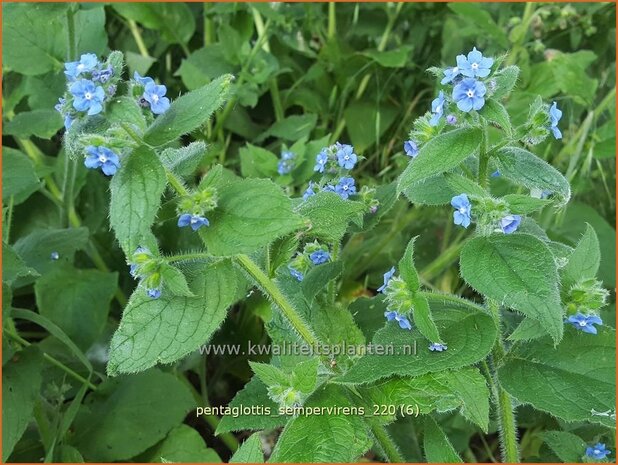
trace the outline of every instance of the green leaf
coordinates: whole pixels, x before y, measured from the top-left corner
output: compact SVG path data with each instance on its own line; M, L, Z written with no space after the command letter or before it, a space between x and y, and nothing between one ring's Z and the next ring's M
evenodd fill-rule
M482 137L479 129L469 128L462 128L453 130L435 137L421 148L417 157L409 163L406 169L399 178L398 191L404 192L415 183L434 175L446 172L454 168L477 151Z
M248 146L239 148L239 152L241 167L241 174L245 177L268 178L273 178L277 176L278 157L268 150L249 144L246 145Z
M162 151L159 156L164 166L169 170L181 176L188 176L195 171L206 153L207 148L205 143L201 141L196 141L180 148L169 148Z
M334 410L321 415L305 416L301 415L293 419L287 424L280 437L270 458L272 462L302 462L306 463L323 462L354 462L370 448L371 442L367 429L361 416L355 415L345 415ZM314 393L305 403L305 407L341 408L354 406L341 386L326 385Z
M59 131L64 125L63 119L59 113L53 109L40 109L19 113L10 121L3 126L3 134L15 136L19 138L28 138L33 135L43 139L49 139Z
M404 376L418 376L428 373L437 372L449 369L458 369L477 362L485 357L493 346L497 333L494 320L486 313L484 309L457 297L425 294L430 303L432 313L443 340L448 346L448 350L440 353L429 351L427 341L416 328L411 331L403 330L394 322L389 323L375 334L373 341L374 345L392 346L392 355L386 356L375 353L364 356L343 375L335 379L338 383L363 384L393 375Z
M345 233L350 222L355 219L360 218L365 209L364 203L349 200L345 200L335 193L322 191L300 203L296 209L302 216L309 220L310 224L308 235L329 242L335 242L341 239Z
M308 360L300 362L293 369L291 380L293 388L305 394L310 394L316 388L318 375L319 358L315 357Z
M452 190L458 194L465 193L469 195L482 198L488 196L487 191L474 181L471 180L464 176L452 172L444 174L445 178L448 185Z
M126 461L162 440L171 429L181 424L185 416L194 405L194 401L190 391L174 374L151 370L147 372L131 376L108 380L99 385L97 391L90 394L77 416L73 427L75 434L72 442L88 461L110 462L115 461ZM139 418L139 427L135 426L136 418Z
M2 280L10 285L18 278L22 277L35 278L39 276L39 274L35 269L28 267L17 253L15 252L11 246L3 242L2 247Z
M424 436L423 440L424 444L425 457L428 463L461 463L463 462L442 430L432 417L426 416L424 423Z
M330 281L338 277L343 272L343 264L339 261L319 265L311 268L304 278L301 284L302 292L309 303L323 290Z
M587 445L579 436L565 431L547 431L542 433L542 436L545 442L562 461L566 463L578 463L582 461Z
M317 121L317 115L313 114L306 114L302 115L291 115L275 123L267 130L262 133L256 140L256 142L261 142L269 137L273 137L284 140L294 142L305 137L308 137L315 126Z
M110 210L110 223L122 248L127 256L131 255L137 247L142 244L152 236L151 228L160 205L160 199L165 189L166 183L166 175L161 162L152 150L142 146L136 149L129 155L122 160L122 164L118 171L113 177L110 184L111 197Z
M535 189L551 192L555 198L559 199L562 206L569 201L571 194L570 186L568 182L561 173L546 162L528 151L517 147L504 147L496 152L494 157L498 169L501 175L515 183L530 189Z
M261 443L260 434L256 432L243 442L238 450L232 456L228 463L264 463L264 456Z
M113 376L123 373L132 373L144 370L158 363L171 363L183 357L208 341L226 317L226 311L236 297L238 276L236 272L228 262L220 262L215 264L196 266L194 270L195 278L191 281L192 291L200 297L184 297L164 294L158 299L152 299L145 294L143 287L138 287L124 310L121 322L111 341L109 362L107 368L108 373Z
M28 157L19 151L9 147L2 147L2 195L3 203L8 205L12 195L14 205L18 205L27 199L30 195L38 190L40 186L39 180L36 174L34 166Z
M169 293L176 296L193 297L195 296L189 288L185 275L177 268L168 264L164 264L160 270L164 285L164 291L169 291Z
M515 233L508 235L493 235L486 237L476 237L465 245L460 256L460 267L463 278L478 292L518 311L538 321L557 343L561 340L563 329L563 312L560 299L558 285L559 280L555 262L552 253L542 241L532 235Z
M408 244L404 254L398 265L399 274L411 291L415 292L420 289L420 281L414 262L414 244L418 236L411 238Z
M217 255L233 255L241 253L250 253L269 244L278 238L294 231L301 227L302 223L301 218L292 211L292 205L290 200L281 189L269 180L249 179L232 182L218 189L219 199L217 208L210 218L210 227L200 229L200 234L210 253Z
M31 419L35 402L39 399L42 379L42 357L37 347L30 347L21 351L10 361L3 366L2 399L5 405L12 407L2 409L2 460L5 464L14 447L25 431Z
M504 364L499 370L498 375L501 384L507 392L523 403L531 404L534 408L551 414L566 421L584 421L602 424L611 428L615 428L615 421L607 417L592 414L592 411L603 412L615 409L616 382L615 367L615 330L601 326L597 335L590 335L577 330L569 325L566 330L564 340L554 350L551 340L546 337L540 340L519 344L508 354Z
M163 39L170 43L187 43L191 38L195 31L195 19L193 14L189 7L185 4L179 3L163 3L159 4L139 3L119 3L112 6L119 14L128 19L136 21L140 23L147 28L155 30L162 35Z
M164 440L151 451L148 454L149 458L148 463L220 463L221 459L215 450L207 447L199 432L189 426L183 424L172 429Z
M110 303L117 288L118 274L93 270L82 270L67 266L63 266L51 271L35 282L35 292L38 312L56 324L83 350L87 349L101 334L107 321Z
M519 67L515 66L508 66L498 71L494 76L496 83L496 89L493 95L494 99L498 100L505 97L509 95L517 82L519 75L520 71Z
M221 43L214 43L194 51L185 59L183 59L181 65L176 74L180 76L185 86L190 90L195 89L207 84L213 79L225 74L234 73L235 67L226 61Z
M566 265L561 271L561 275L563 279L563 286L567 288L572 285L583 279L596 277L600 264L601 257L599 241L595 232L591 225L587 223L585 232L577 244Z
M501 103L491 98L486 100L485 104L480 113L485 119L501 128L509 138L512 137L512 128L508 112Z
M399 113L399 109L390 103L383 103L377 104L375 100L367 101L352 99L352 101L344 111L344 116L346 123L347 129L352 145L355 147L356 153L362 153L376 143L395 121Z
M201 88L185 94L172 102L169 109L157 117L153 123L149 126L144 135L144 141L153 146L159 146L169 143L182 135L190 132L206 123L214 112L222 106L229 96L231 83L234 77L230 75L224 75Z
M413 48L411 45L405 45L396 49L387 51L369 50L362 52L362 54L370 58L376 62L381 66L388 68L401 68L406 66L410 62L411 56L411 52Z
M127 124L133 127L140 134L144 132L146 128L146 120L143 113L143 108L139 106L135 99L127 96L122 96L120 97L115 97L107 104L105 114L110 123L123 124Z
M267 363L259 363L250 361L249 364L257 377L268 387L279 386L290 386L290 377L278 367Z
M428 301L423 295L417 295L412 298L413 305L413 309L412 311L414 323L417 327L421 334L431 342L442 342L437 326L433 320Z
M532 213L535 211L539 210L552 201L549 200L532 197L528 195L516 194L508 194L502 198L509 204L509 213L523 215Z
M509 336L507 339L510 341L527 341L540 338L547 335L547 333L543 327L539 325L538 321L531 318L525 317L513 332Z
M37 75L61 68L66 55L66 49L67 43L66 36L57 32L66 30L66 15L67 5L61 4L42 4L12 3L3 6L3 43L4 47L3 66L9 69L25 75Z

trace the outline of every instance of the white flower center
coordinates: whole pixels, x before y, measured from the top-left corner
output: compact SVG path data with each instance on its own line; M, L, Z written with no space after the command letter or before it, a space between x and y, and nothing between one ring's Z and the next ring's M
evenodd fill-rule
M87 100L91 100L92 98L92 94L89 92L85 92L84 97Z
M466 214L467 212L467 208L465 207L461 207L460 206L459 211L462 214Z
M102 163L106 163L108 160L108 158L104 155L99 155L98 160Z
M81 64L78 64L76 68L78 72L80 72L84 70L85 69L85 65L80 63Z
M468 90L466 93L466 94L469 98L473 98L475 94L474 90Z
M200 220L196 217L192 217L190 221L192 225L193 224L194 224L198 222Z
M350 156L346 154L345 156L344 154L344 160L346 160L346 161L350 159Z
M157 103L159 99L159 96L156 94L152 94L152 96L151 97L154 103Z
M345 192L346 191L348 190L348 186L347 185L343 185L342 188Z
M459 72L459 71L458 67L454 67L452 70L453 75L454 74Z
M587 323L584 319L583 321L578 322L579 326L583 327L587 325Z
M473 70L477 70L479 68L479 64L475 62L476 63L472 63L471 66L471 67Z

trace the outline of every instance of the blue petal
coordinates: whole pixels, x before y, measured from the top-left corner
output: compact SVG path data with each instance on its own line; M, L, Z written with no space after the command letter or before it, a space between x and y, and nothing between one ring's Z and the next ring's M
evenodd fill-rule
M178 224L177 222L178 227L185 227L190 225L192 215L190 214L182 214L178 219Z

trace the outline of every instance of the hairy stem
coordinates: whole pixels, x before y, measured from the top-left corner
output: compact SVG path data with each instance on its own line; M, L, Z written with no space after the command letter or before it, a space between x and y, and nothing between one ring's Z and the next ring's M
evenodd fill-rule
M367 418L367 422L369 423L373 435L377 443L381 448L389 462L394 463L401 463L405 462L397 446L386 430L384 426L379 423L375 418Z
M489 162L488 139L487 128L488 127L484 126L479 158L478 178L478 182L481 187L486 188L488 183L488 170Z
M271 299L274 304L278 307L295 330L308 345L313 348L319 346L319 341L311 329L275 284L249 256L242 254L235 256L236 263L250 275L264 294Z
M328 283L327 291L328 299L328 303L334 304L336 299L336 289L337 283L335 278ZM337 260L340 250L341 245L339 241L333 243L331 257L333 262Z

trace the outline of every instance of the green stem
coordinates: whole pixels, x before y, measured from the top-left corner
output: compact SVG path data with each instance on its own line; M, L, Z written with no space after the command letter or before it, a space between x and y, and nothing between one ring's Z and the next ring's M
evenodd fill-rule
M381 447L386 457L390 463L401 463L405 462L397 446L388 433L383 425L373 418L368 418L367 420L377 444Z
M489 162L488 141L488 137L487 128L488 127L484 126L479 158L478 182L481 187L486 188L488 183L488 170Z
M4 241L8 244L10 241L10 231L12 223L13 212L14 204L14 195L11 195L9 199L8 211L7 216L7 221L4 228L4 236L5 234Z
M310 328L297 311L292 306L287 299L275 284L248 255L240 254L235 257L235 260L254 280L263 293L272 300L272 301L281 311L295 330L308 345L313 348L319 346L319 341Z
M420 274L424 280L429 282L439 275L442 271L452 264L457 258L461 250L465 244L465 240L460 242L454 242L433 261L420 271Z
M146 145L140 136L126 123L122 123L120 124L124 131L139 145Z
M328 283L327 293L328 297L328 302L334 304L336 300L336 288L337 284L335 278ZM340 252L341 245L339 241L333 243L332 247L331 256L333 262L337 260Z
M185 196L190 195L188 191L185 187L180 179L173 172L166 168L166 176L169 183L179 196Z
M328 7L328 39L334 39L336 32L336 6L335 2L329 2Z
M46 352L42 352L43 358L53 365L59 368L65 372L76 380L83 384L86 384L89 388L93 390L97 390L97 386L87 379L83 377ZM12 332L5 329L4 332L11 338L18 343L25 347L31 346L32 344L26 340L22 338L17 334Z
M142 56L148 58L150 57L148 51L138 27L136 22L133 20L128 20L129 29L135 41L139 51Z
M197 252L193 253L179 254L166 257L166 261L170 263L177 262L186 261L203 260L207 261L208 260L213 260L214 258L212 255L204 252Z
M69 62L77 59L77 49L75 31L75 22L74 17L75 13L73 4L72 6L71 4L67 10L67 36L68 40L67 57Z

